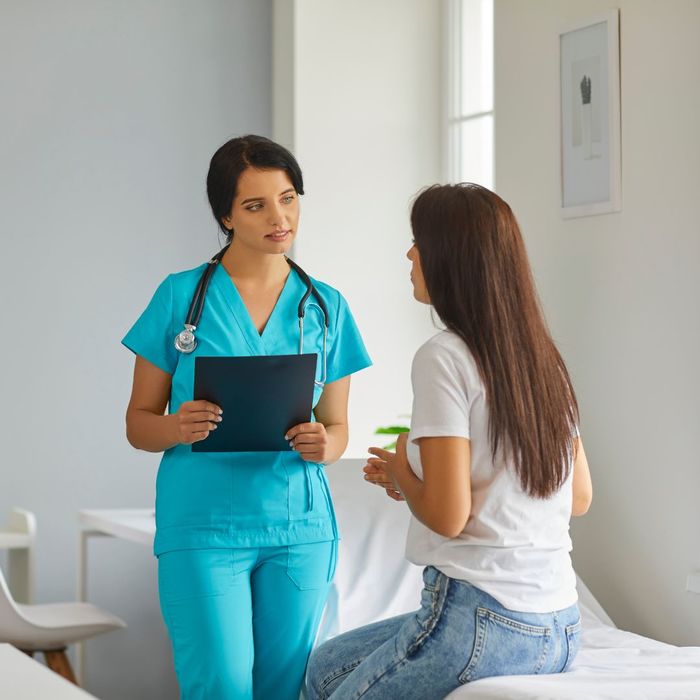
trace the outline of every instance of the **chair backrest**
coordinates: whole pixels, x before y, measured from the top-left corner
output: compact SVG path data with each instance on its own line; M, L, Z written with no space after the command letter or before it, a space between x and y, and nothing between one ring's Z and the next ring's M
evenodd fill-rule
M13 508L10 513L9 520L9 527L10 531L28 535L33 538L36 536L36 518L33 512L19 508Z
M35 515L30 511L19 508L13 508L9 517L9 532L26 538L26 546L10 549L7 556L8 566L7 576L10 590L18 603L29 604L33 602L34 575L34 545L37 529Z
M0 568L0 642L2 642L14 639L17 629L25 626L24 618L17 607L4 577L2 570Z

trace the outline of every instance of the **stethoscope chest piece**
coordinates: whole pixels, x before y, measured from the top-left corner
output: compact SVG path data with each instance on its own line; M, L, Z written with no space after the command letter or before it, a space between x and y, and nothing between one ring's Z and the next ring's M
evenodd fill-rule
M194 333L196 326L189 324L185 324L185 329L176 335L174 342L176 349L181 352L187 354L191 353L195 350L197 343Z

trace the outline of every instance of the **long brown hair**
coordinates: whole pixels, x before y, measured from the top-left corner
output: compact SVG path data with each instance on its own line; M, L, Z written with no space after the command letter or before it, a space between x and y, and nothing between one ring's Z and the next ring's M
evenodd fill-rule
M446 327L462 338L474 357L485 386L489 412L489 431L493 456L501 447L512 460L523 488L530 496L545 499L558 490L569 475L573 451L573 438L578 421L578 407L570 376L548 330L536 291L521 232L509 205L489 189L469 183L456 185L435 185L422 191L415 200L411 215L411 223L431 304Z

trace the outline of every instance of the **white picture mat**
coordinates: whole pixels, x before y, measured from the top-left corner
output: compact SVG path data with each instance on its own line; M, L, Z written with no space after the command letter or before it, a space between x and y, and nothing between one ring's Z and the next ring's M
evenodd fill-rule
M607 213L621 209L620 160L619 28L618 11L614 10L567 28L559 34L560 62L559 91L560 101L561 153L561 213L564 218ZM590 103L582 105L581 84L584 77L590 81Z

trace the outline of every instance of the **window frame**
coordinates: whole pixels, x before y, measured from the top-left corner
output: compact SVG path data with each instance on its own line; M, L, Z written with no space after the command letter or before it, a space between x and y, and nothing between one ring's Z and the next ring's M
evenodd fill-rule
M462 15L464 2L480 2L484 0L443 0L443 81L443 136L442 140L443 154L443 176L446 182L454 183L462 181L462 156L463 152L460 125L488 116L492 117L493 130L490 147L492 182L481 183L493 190L495 182L495 108L493 99L490 110L473 112L462 112L462 101L463 69L462 58L464 41ZM485 0L490 3L490 12L494 11L493 0ZM493 69L490 77L493 85Z

